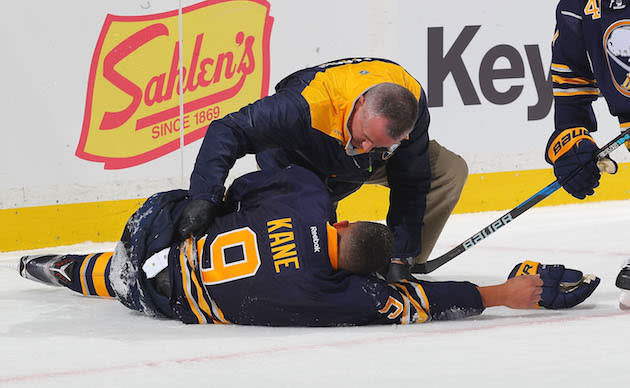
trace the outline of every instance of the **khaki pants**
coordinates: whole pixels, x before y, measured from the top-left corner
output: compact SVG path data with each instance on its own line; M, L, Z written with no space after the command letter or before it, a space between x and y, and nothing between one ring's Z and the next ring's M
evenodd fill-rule
M459 199L468 175L468 166L463 158L442 146L434 140L429 141L429 154L431 174L431 180L430 191L427 196L421 236L422 251L415 258L415 263L425 263L433 249L440 235L447 220L450 216ZM385 166L374 172L372 179L364 183L371 184L378 184L388 187Z

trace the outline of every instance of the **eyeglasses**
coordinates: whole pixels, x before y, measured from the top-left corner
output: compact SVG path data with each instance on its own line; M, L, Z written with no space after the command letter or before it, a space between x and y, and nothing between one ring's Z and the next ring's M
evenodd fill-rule
M382 153L384 158L388 158L400 145L400 143L396 143L388 147L374 147L370 152L378 153Z

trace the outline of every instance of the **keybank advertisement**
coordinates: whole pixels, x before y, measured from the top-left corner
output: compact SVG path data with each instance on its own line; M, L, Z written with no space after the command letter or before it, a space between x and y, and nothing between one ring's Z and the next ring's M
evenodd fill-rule
M180 129L184 130L184 143L188 144L203 137L210 122L268 94L269 79L269 41L273 19L269 15L269 4L263 1L206 1L182 9L183 39L183 124L180 120L180 51L178 10L141 16L107 15L95 48L90 70L82 131L76 153L79 158L104 164L104 169L120 169L146 163L180 148Z

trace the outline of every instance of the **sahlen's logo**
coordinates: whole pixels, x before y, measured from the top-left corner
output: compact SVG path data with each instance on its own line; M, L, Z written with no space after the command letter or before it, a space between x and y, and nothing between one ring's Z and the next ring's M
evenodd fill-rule
M604 47L606 51L609 70L615 87L623 96L630 97L630 20L621 20L608 27L603 37Z
M179 148L179 129L183 127L185 145L202 138L210 122L266 95L269 82L269 41L273 19L269 14L269 5L265 0L211 1L202 2L182 9L183 33L183 82L184 120L180 124L179 67L179 19L178 10L153 15L131 16L107 15L95 49L91 65L82 132L76 154L79 158L104 163L104 169L119 169L135 166L160 157Z

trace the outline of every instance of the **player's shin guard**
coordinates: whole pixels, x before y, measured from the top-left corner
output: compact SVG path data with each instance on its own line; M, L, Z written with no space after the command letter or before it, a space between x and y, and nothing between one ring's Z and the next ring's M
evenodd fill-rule
M19 272L22 277L53 286L64 286L81 294L108 297L113 297L114 293L109 281L109 271L112 252L106 252L83 255L45 255L25 256L20 259Z

